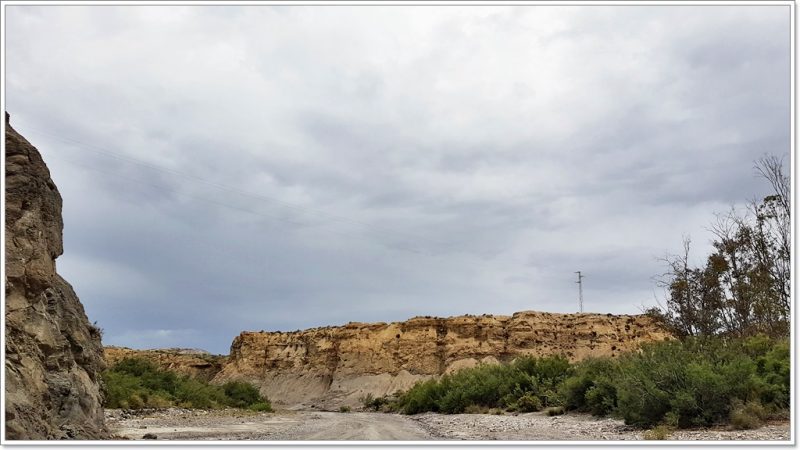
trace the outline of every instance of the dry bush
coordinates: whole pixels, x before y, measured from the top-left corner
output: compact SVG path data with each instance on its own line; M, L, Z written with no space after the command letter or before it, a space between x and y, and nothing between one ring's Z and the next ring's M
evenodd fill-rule
M645 440L667 440L672 432L672 428L665 425L660 425L644 432L643 436Z

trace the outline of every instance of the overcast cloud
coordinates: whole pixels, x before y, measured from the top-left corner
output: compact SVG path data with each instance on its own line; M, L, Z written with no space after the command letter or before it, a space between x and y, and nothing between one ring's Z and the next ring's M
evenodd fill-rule
M651 278L664 270L657 258L680 248L682 234L692 235L698 260L707 252L712 214L767 192L765 184L754 176L753 161L767 151L788 158L790 147L790 6L355 7L183 6L6 6L6 106L14 127L40 149L64 198L65 253L58 261L59 272L73 284L91 319L105 329L104 343L137 347L197 347L223 354L241 330L290 330L355 321L396 321L417 315L508 314L521 310L573 312L577 309L576 269L584 272L587 311L635 314L661 294Z

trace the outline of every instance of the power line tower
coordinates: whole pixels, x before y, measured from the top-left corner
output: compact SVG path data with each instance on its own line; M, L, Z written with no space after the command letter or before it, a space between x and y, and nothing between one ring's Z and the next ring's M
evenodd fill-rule
M581 271L577 271L575 272L578 276L578 280L575 282L578 284L579 288L579 312L583 313L583 299L582 284L582 280L584 277L581 273Z

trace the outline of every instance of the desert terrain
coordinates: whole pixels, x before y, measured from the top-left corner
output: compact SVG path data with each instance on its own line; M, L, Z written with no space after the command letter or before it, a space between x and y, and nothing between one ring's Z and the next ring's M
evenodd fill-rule
M587 414L572 414L549 417L541 412L510 415L472 414L445 415L428 413L411 416L371 412L294 411L280 410L274 413L258 413L231 409L211 411L172 408L158 411L148 410L132 411L106 410L106 423L111 433L118 439L140 440L145 439L170 440L248 440L283 441L306 440L314 441L343 440L370 441L387 440L398 441L438 440L585 441L615 441L644 440L644 431L627 426L620 420L594 417ZM788 421L770 423L756 430L731 430L724 428L680 430L671 434L668 439L688 441L697 440L784 441L790 438L790 426Z
M246 330L233 339L229 355L214 355L195 349L138 350L101 346L102 328L89 321L73 288L56 271L56 260L63 252L61 207L62 199L38 150L12 129L6 114L6 410L6 439L245 440L370 440L415 441L432 440L613 441L645 439L647 431L625 425L621 420L574 413L549 417L545 412L445 415L430 413L411 415L359 411L362 398L386 396L411 388L417 381L430 380L481 364L511 363L517 358L562 355L572 363L594 355L615 361L626 352L638 351L642 343L674 343L676 338L647 315L569 314L522 311L509 316L466 315L443 318L424 316L393 323L351 323L292 332ZM103 408L102 371L127 358L141 358L161 369L216 387L244 382L271 400L277 411L268 413L239 409L192 409L174 408L127 410ZM791 437L787 419L741 431L725 427L678 430L660 438L686 440L786 441ZM770 360L779 376L782 361L777 347ZM777 389L790 384L776 380Z

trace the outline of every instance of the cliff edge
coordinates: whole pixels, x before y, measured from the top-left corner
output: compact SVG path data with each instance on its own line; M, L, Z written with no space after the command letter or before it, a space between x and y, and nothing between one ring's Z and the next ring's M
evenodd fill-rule
M205 381L210 381L222 368L227 359L225 355L213 355L205 351L194 349L161 349L139 350L115 346L106 346L104 350L106 361L110 368L115 364L127 358L140 358L151 362L161 369L174 372L178 374Z
M233 342L227 362L214 378L214 384L236 379L253 383L275 403L297 408L335 408L341 405L356 406L362 396L369 394L380 396L408 389L416 382L480 363L507 362L521 355L541 356L561 354L574 361L590 356L616 356L623 352L634 350L643 342L670 339L670 334L658 327L649 317L642 315L584 314L561 314L527 311L515 313L511 316L471 315L446 318L416 317L403 322L389 323L351 323L344 326L316 328L297 332L242 332Z
M62 252L62 199L38 150L12 128L6 112L6 215L5 224L6 264L6 353L5 368L6 380L5 403L6 439L98 439L108 436L104 425L99 373L104 367L100 330L89 323L83 307L71 286L57 274L55 260Z

